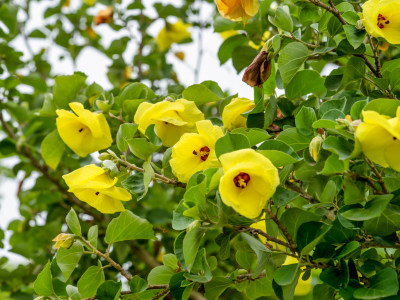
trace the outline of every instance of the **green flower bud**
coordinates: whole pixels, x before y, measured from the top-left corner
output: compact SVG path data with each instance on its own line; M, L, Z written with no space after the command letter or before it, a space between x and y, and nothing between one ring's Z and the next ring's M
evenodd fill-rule
M320 135L316 135L312 140L309 146L309 149L311 157L313 158L316 163L318 160L319 153L322 146L322 144L324 141L324 140Z
M71 247L74 242L74 235L72 234L68 234L62 233L58 235L51 241L55 241L56 243L54 246L55 249L64 248L68 249L69 248Z

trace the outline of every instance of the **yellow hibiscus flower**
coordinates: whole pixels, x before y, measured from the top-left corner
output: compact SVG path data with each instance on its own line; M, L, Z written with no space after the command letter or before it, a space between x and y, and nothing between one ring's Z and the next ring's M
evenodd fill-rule
M356 137L359 141L363 152L370 160L384 167L390 167L397 171L400 171L400 159L399 155L400 151L400 124L399 120L400 112L400 106L397 110L396 117L392 118L382 115L374 111L364 111L362 112L364 120L357 128L356 133Z
M221 166L215 154L215 144L218 139L223 136L223 132L221 128L212 124L210 120L203 120L196 123L198 133L185 133L175 145L172 149L172 154L170 162L171 167L174 174L181 182L188 182L191 176L198 171Z
M223 154L219 158L223 167L224 173L220 180L219 190L222 200L226 205L230 206L236 211L246 217L251 218L255 218L260 215L267 201L274 193L279 183L278 171L268 158L252 149L243 149L234 152Z
M109 126L103 114L89 111L85 109L81 103L74 102L69 104L70 107L74 113L61 109L56 110L58 117L56 121L57 128L60 136L66 145L70 148L77 154L82 157L84 157L93 152L110 147L112 143L112 139Z
M62 176L69 188L69 192L73 193L78 199L87 203L98 210L103 213L113 213L126 210L120 201L127 201L131 200L131 195L127 190L115 186L118 180L117 178L111 178L105 170L93 164L91 164L78 169L69 174Z
M375 37L382 37L386 39L389 43L394 44L400 44L400 0L369 0L362 5L362 12L361 19L364 25L367 32L371 35Z
M245 21L251 18L256 15L259 9L259 0L216 0L218 10L222 17L235 21Z
M178 20L175 24L171 24L167 23L165 27L161 30L156 38L156 42L162 52L168 50L173 43L179 43L190 38L191 36L187 29L191 26L190 25L184 23L180 20Z
M183 99L179 99L174 102L166 101L159 102L155 104L144 102L140 104L134 117L135 123L140 124L138 128L143 134L151 124L156 124L156 132L162 141L164 146L171 147L177 142L184 133L191 132L196 132L195 122L202 120L204 120L204 115L197 107L194 102Z
M242 127L247 129L246 123L247 119L240 114L250 111L250 110L255 107L255 102L246 98L233 98L229 104L225 106L222 115L222 120L225 128L229 130L233 130L233 129Z

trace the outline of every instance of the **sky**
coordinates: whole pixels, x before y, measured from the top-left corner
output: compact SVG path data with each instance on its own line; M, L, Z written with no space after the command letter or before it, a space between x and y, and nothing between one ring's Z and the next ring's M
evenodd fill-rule
M203 31L202 43L204 48L199 75L199 82L206 80L212 80L217 82L223 90L227 90L232 94L238 93L240 97L252 98L253 89L241 81L243 73L237 74L230 60L221 67L217 55L219 47L223 41L220 35L211 28ZM200 43L198 30L191 28L193 43L181 45L172 45L172 51L167 56L167 61L173 65L179 80L183 85L188 86L195 83L193 69L197 64ZM75 71L80 71L88 75L87 83L97 82L106 89L112 87L106 75L108 66L112 63L108 57L93 48L86 48L78 57ZM0 177L0 228L5 231L10 221L20 218L19 209L19 202L17 196L18 184L23 174L19 174L17 180ZM62 60L58 59L64 54L64 50L57 46L51 46L48 51L49 60L52 65L53 75L72 74L74 71L71 58L66 57ZM44 11L48 6L52 6L53 1L49 0L31 1L31 19L25 24L28 32L41 27L46 23L43 16ZM115 39L128 35L127 31L114 32L108 25L104 24L93 28L97 33L103 36L103 42L106 47ZM212 19L215 9L212 4L201 1L200 16L202 20ZM17 38L9 43L14 48L24 53L23 60L31 56L22 38ZM146 5L146 12L153 15L157 14L152 6L156 2L176 4L180 0L147 0L142 2ZM22 262L26 261L23 257L9 252L9 246L6 242L5 249L0 249L0 256L4 255L14 262ZM30 39L29 43L35 53L50 44L49 40ZM135 41L131 41L124 55L127 61L131 60L136 48ZM157 20L149 29L149 34L156 36L163 25L163 21ZM1 165L11 167L18 161L15 157L1 160ZM173 52L180 51L185 52L185 61L183 62L176 58ZM89 11L94 15L105 7L101 4L97 4ZM34 183L33 178L24 183L24 190L32 187ZM69 9L73 10L78 5L80 0L71 0L71 5ZM21 21L26 19L22 12L19 16ZM11 234L6 231L6 241ZM25 3L21 0L15 0L16 3ZM29 91L29 87L25 86L24 90ZM176 20L171 17L171 23Z

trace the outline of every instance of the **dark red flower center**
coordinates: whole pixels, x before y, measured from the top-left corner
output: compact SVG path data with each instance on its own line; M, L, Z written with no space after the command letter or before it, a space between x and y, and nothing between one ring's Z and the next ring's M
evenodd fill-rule
M233 180L236 187L238 187L242 189L245 188L250 180L250 175L246 173L242 172L240 172Z
M192 153L195 155L199 155L201 160L204 161L206 161L209 155L210 151L209 147L207 146L205 146L200 148L199 152L198 152L195 150L194 149Z
M381 29L383 29L385 26L386 25L390 23L390 21L385 17L381 14L379 14L377 19L378 23L377 21L377 26Z

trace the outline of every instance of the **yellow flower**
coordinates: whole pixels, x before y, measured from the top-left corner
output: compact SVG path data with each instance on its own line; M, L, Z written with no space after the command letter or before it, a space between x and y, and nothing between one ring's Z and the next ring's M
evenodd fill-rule
M58 117L56 121L58 131L65 144L81 157L84 157L93 152L107 148L112 145L112 139L109 126L103 114L92 112L85 109L81 103L75 102L69 104L69 105L74 113L62 109L56 110Z
M256 15L259 9L259 0L216 0L218 10L222 17L235 21L245 21L251 18Z
M366 30L369 34L375 37L382 37L386 39L389 43L394 44L400 44L400 0L369 0L362 5L363 12L361 16L361 19Z
M400 106L397 110L396 117L392 118L382 115L374 111L363 111L363 122L357 128L356 133L356 137L359 141L363 152L370 160L384 167L390 167L400 172L400 125L398 117L400 116Z
M156 42L162 52L168 50L173 43L179 43L190 38L191 36L187 29L191 25L183 23L180 19L174 24L169 24L167 23L165 27L161 30L156 38Z
M55 237L52 241L55 241L56 243L54 246L55 249L64 248L68 249L69 248L71 247L74 241L74 236L73 234L69 234L61 233Z
M251 218L255 218L259 216L263 209L267 201L274 193L279 183L278 171L274 166L269 159L252 149L244 149L224 154L219 157L225 174L221 177L219 189L222 201L227 205L232 207L236 211L246 217Z
M172 149L172 154L170 164L173 172L178 179L182 182L188 182L191 176L198 171L221 166L215 154L215 143L219 138L223 136L223 132L221 128L212 124L210 120L204 120L196 123L198 133L185 133L175 145Z
M103 213L113 213L126 210L120 201L127 201L131 200L131 194L125 189L115 186L118 180L117 178L111 178L105 170L93 164L91 164L78 169L69 174L62 176L69 188L69 192L73 193L78 199L87 203L98 210Z
M240 114L250 111L250 110L255 107L254 101L250 100L246 98L235 98L227 105L226 105L222 113L222 120L225 128L229 130L233 130L233 129L242 127L245 128L247 127L246 124L247 119Z
M144 102L140 104L134 117L135 123L139 124L139 129L143 134L151 124L156 124L156 132L162 141L164 146L171 147L177 142L184 133L191 132L196 132L195 123L196 122L204 119L204 115L197 107L194 102L183 99L179 99L174 102L166 101L159 102L155 104Z

